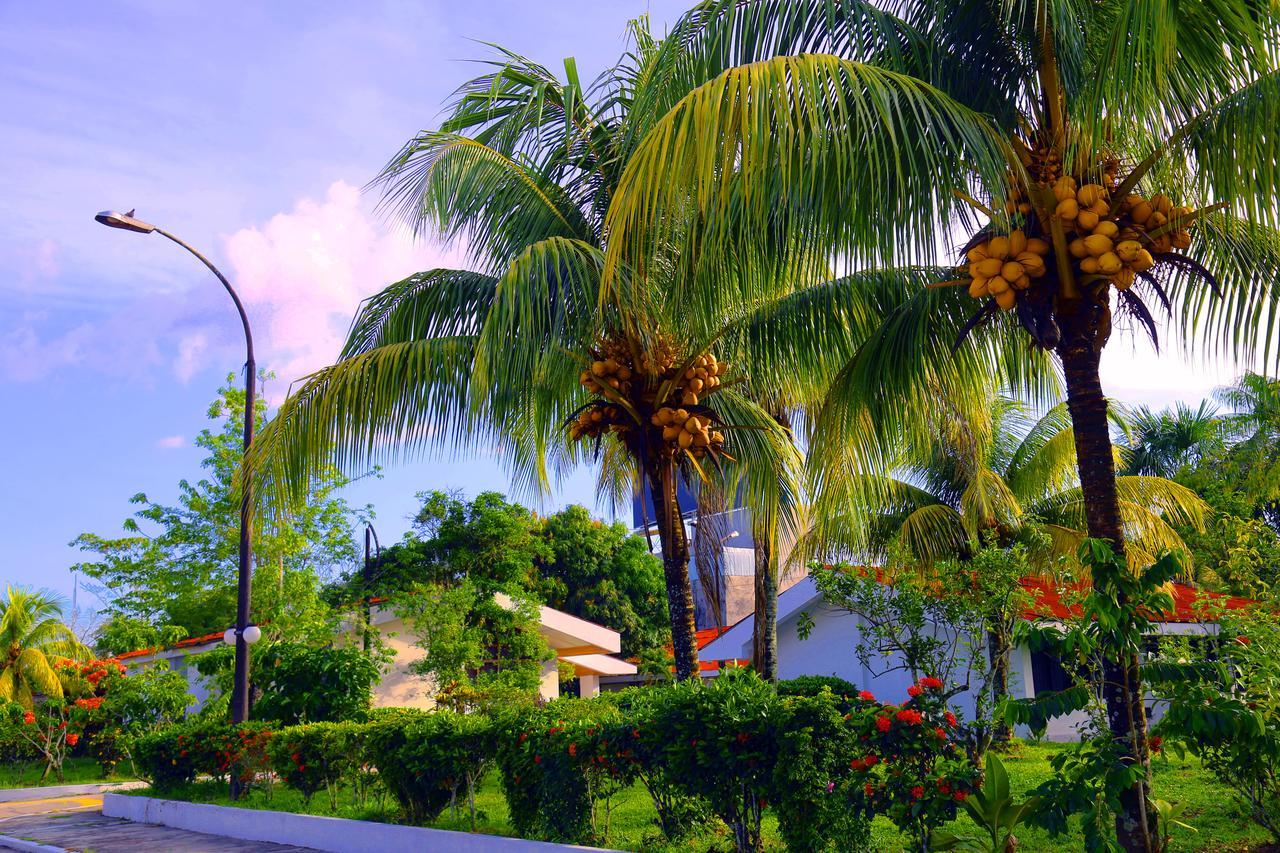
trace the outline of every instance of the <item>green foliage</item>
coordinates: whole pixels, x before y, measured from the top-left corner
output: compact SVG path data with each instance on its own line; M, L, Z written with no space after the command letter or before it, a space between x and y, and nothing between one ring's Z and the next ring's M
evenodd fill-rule
M596 827L596 799L609 799L634 771L622 754L626 749L617 743L610 751L608 731L620 720L617 707L606 701L562 698L543 706L527 706L502 713L495 722L499 733L498 760L513 825L521 835L553 841L584 843L593 840L604 827ZM608 804L603 807L607 818Z
M261 722L234 724L214 720L198 719L179 724L141 736L133 743L133 759L139 773L159 791L167 791L190 783L200 774L226 779L234 772L244 785L250 785L269 769L268 744L272 736L272 728Z
M94 589L105 602L108 619L97 640L100 649L109 654L165 645L185 636L198 636L222 630L234 622L240 501L235 481L241 455L244 392L232 375L207 412L216 425L201 431L194 444L207 452L202 464L207 474L197 480L180 480L176 505L162 504L139 492L131 502L140 507L124 524L124 535L116 538L83 532L71 544L93 557L72 567L98 583ZM285 525L254 524L255 575L253 612L269 635L287 633L295 637L321 617L317 573L355 560L350 507L334 494L350 481L330 469L319 471ZM267 422L266 405L257 406L259 428Z
M771 790L778 748L778 730L783 718L783 706L773 687L748 670L729 669L705 686L696 680L679 683L663 691L653 710L651 728L664 739L662 757L673 781L688 794L705 799L711 808L732 830L737 851L753 851L759 849L762 812Z
M962 803L964 810L987 837L981 841L973 838L935 831L930 837L929 850L950 850L990 851L988 853L1003 853L1018 846L1014 832L1039 806L1039 797L1033 796L1019 802L1011 795L1008 772L997 754L988 752L985 759L985 770L982 788L974 791Z
M294 725L304 722L337 722L362 719L372 705L374 687L383 672L386 656L367 653L357 646L312 646L282 641L268 644L254 654L254 684L264 692L252 709L258 719L274 720L283 725Z
M376 767L380 780L393 794L409 823L421 823L435 819L447 807L458 802L460 796L471 797L494 757L494 741L492 724L486 717L445 711L436 711L431 713L406 715L398 719L380 721L369 725L364 736L368 763Z
M432 679L438 690L446 694L459 688L476 689L514 689L534 693L540 682L542 663L554 656L539 632L537 605L514 589L506 598L509 606L495 598L495 593L484 592L468 578L451 585L420 585L398 596L393 606L415 637L415 644L424 650L424 656L412 664L412 671Z
M1169 705L1156 730L1163 737L1196 756L1234 794L1251 820L1271 833L1275 843L1280 843L1280 689L1280 617L1261 609L1248 615L1230 614L1221 618L1216 642L1202 653L1210 658L1206 672L1217 677L1171 680L1157 687Z
M871 808L862 788L868 775L857 759L851 759L862 747L853 728L844 720L847 710L858 703L856 690L845 693L839 702L825 683L820 691L809 694L795 693L784 699L769 801L778 815L779 831L790 851L871 851Z
M469 502L439 491L419 494L422 504L411 535L382 551L368 580L363 573L347 573L325 589L325 598L335 606L345 606L365 596L394 598L420 584L451 586L468 579L482 592L514 587L550 606L620 631L624 654L631 656L660 651L669 638L661 562L649 552L643 538L631 535L621 523L607 524L593 519L584 507L571 506L543 519L496 493L484 492Z
M826 691L830 692L835 700L837 707L846 712L852 707L853 701L859 692L858 687L844 679L832 676L805 675L790 679L779 680L776 686L779 696L786 697L798 696L805 697L819 697Z
M345 723L318 722L284 728L276 732L268 742L267 749L271 769L281 781L302 794L308 803L317 791L324 789L329 792L331 812L337 809L337 790L340 782L355 775L359 769L365 752L366 728L355 724Z

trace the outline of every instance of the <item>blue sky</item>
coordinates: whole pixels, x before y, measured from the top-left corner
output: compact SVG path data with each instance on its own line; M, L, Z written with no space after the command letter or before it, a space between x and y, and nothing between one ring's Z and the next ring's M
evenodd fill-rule
M627 19L648 10L660 32L690 0L383 2L174 3L157 0L64 3L0 3L0 295L0 445L7 450L5 488L0 490L1 580L70 591L71 538L83 531L112 534L131 510L127 499L138 491L172 501L178 478L198 476L199 452L190 446L216 388L243 360L236 317L224 293L195 260L164 239L105 229L91 219L100 208L130 208L204 249L243 291L254 323L261 363L281 375L269 392L278 400L289 380L331 359L356 303L388 282L418 269L459 262L457 255L429 242L414 242L373 215L372 199L358 191L407 138L433 122L452 88L478 71L464 61L488 56L482 41L496 42L556 68L569 55L591 76L618 56ZM507 489L507 479L494 458L478 457L403 464L351 490L352 503L374 502L384 542L404 531L415 491L432 488ZM1158 361L1147 348L1116 343L1103 364L1108 391L1124 399L1162 405L1174 399L1196 400L1233 373L1231 364L1196 370L1175 354ZM549 504L594 503L592 481L586 472L563 484Z

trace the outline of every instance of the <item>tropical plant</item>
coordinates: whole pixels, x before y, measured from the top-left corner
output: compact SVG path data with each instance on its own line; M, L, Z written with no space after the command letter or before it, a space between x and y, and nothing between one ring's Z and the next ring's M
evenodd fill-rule
M924 416L931 421L918 441L905 441L899 449L901 462L883 483L854 482L851 497L832 507L825 499L811 535L822 542L884 559L891 541L901 541L909 556L926 565L951 558L970 558L985 545L1008 547L1021 539L1025 527L1050 534L1035 556L1043 567L1074 556L1086 533L1086 504L1077 473L1076 450L1070 416L1064 403L1036 418L1024 402L989 391L982 405L967 411L943 403ZM1159 476L1126 476L1115 479L1129 559L1136 565L1147 565L1161 550L1186 549L1174 527L1186 526L1202 530L1207 506L1191 489Z
M465 241L477 270L430 270L392 285L363 304L338 363L307 378L256 442L257 471L266 481L297 490L324 461L347 468L393 447L497 446L522 487L545 488L552 474L586 461L597 465L600 493L621 500L647 488L654 498L678 676L686 679L697 672L688 546L676 489L679 479L725 478L729 494L743 494L772 528L785 525L798 503L794 472L799 459L789 433L757 400L756 388L816 386L821 377L778 369L758 370L752 348L781 354L795 345L790 339L752 334L752 312L766 311L813 276L820 263L775 268L754 256L727 257L713 271L676 251L602 289L609 211L630 156L656 118L647 89L666 86L658 46L642 21L632 26L632 50L593 85L583 86L570 59L563 79L528 59L503 52L490 72L461 86L441 129L424 132L409 142L380 175L385 205L420 229ZM693 267L716 281L706 290L689 286Z
M1156 332L1150 302L1171 312L1187 341L1236 356L1271 355L1280 262L1280 138L1267 132L1280 116L1276 5L1262 0L1078 4L1067 0L924 0L876 5L859 0L806 3L711 0L685 16L668 40L667 92L678 92L628 162L609 212L610 237L604 272L606 292L635 289L630 273L674 243L703 270L756 251L779 262L816 251L857 267L933 260L939 235L962 230L958 255L971 264L943 274L906 305L837 377L810 451L815 462L844 457L859 433L909 434L937 389L930 376L982 368L951 348L959 336L1006 337L1022 329L1063 367L1088 531L1123 552L1125 532L1099 366L1102 350L1121 321ZM1134 657L1106 661L1105 687L1114 734L1127 759L1146 767L1145 711ZM1114 826L1124 849L1151 850L1154 830L1146 772L1135 774ZM951 325L949 311L972 297L984 300L971 320Z
M82 660L89 657L89 652L65 623L63 602L52 593L7 586L4 598L0 600L0 673L0 699L15 701L28 712L35 707L36 698L41 695L60 700L64 691L53 663L60 658Z
M1127 429L1126 452L1121 470L1127 475L1145 475L1161 477L1173 477L1188 466L1194 466L1221 445L1224 437L1223 423L1215 406L1204 400L1195 409L1182 402L1176 403L1172 411L1155 412L1143 405L1126 413Z
M1011 794L1008 773L1003 763L995 753L987 753L982 787L974 791L962 803L963 808L987 838L980 840L970 837L934 831L930 839L929 850L934 851L952 850L987 851L994 853L1003 853L1016 849L1017 839L1014 832L1039 805L1039 798L1034 795L1018 803Z

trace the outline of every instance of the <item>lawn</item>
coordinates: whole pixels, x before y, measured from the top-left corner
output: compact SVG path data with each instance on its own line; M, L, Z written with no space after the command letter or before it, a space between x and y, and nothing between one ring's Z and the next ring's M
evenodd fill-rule
M115 773L107 777L103 776L96 761L86 757L74 757L66 760L63 765L63 780L59 781L51 774L43 780L40 778L45 766L43 761L35 760L21 763L0 765L0 788L11 788L108 782L122 782L134 780L127 762L119 766Z
M1176 836L1172 851L1250 851L1267 840L1264 834L1243 818L1228 794L1192 759L1178 761L1157 757L1154 767L1155 791L1159 798L1188 804L1185 820L1199 831ZM603 846L635 851L699 851L722 850L730 847L727 829L723 825L708 827L699 838L676 845L665 844L657 832L653 808L643 787L635 786L615 797L607 838L602 841ZM358 805L349 789L339 791L337 812L331 812L327 793L321 792L307 805L299 793L277 783L270 792L256 789L238 803L241 807L281 810L387 822L396 820L395 802L388 797L372 797L365 806ZM1027 791L1051 774L1048 760L1059 747L1052 744L1018 744L1005 760L1016 792ZM496 773L490 773L477 791L478 831L489 834L512 835ZM1020 850L1049 852L1083 849L1079 832L1055 840L1042 831L1028 829L1020 833ZM208 782L189 786L178 797L199 802L230 804L224 784ZM903 840L891 822L879 817L874 826L874 848L879 851L903 851ZM470 824L465 811L453 816L448 811L431 825L437 828L470 831ZM783 849L772 814L765 817L766 849L779 851ZM973 828L966 817L950 827L962 833Z

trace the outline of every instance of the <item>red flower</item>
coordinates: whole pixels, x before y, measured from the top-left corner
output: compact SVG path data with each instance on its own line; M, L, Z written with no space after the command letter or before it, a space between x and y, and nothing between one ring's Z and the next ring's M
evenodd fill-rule
M1158 735L1150 738L1149 741L1150 748L1154 751L1161 751L1163 739Z
M904 709L900 711L896 714L896 718L901 722L907 725L917 725L921 724L923 718L921 713L917 711Z
M74 747L78 743L79 739L79 735L73 732L66 735L66 741L69 746Z
M23 715L24 724L30 725L35 723L36 719L34 713L30 711L26 711Z
M935 690L941 690L944 685L942 681L934 677L925 677L919 680L919 685L923 688Z
M874 790L872 783L868 782L864 786L864 790L865 794L869 797L873 796Z
M941 794L948 795L952 792L950 786L943 778L938 781L938 787Z
M879 759L877 755L874 754L870 754L864 759L864 763L867 768L874 766L879 763Z
M540 764L542 759L540 755L535 755L534 758L534 763L536 764Z
M906 690L910 696L914 698L919 696L923 691L921 687L917 685L913 685Z
M945 712L944 717L949 727L955 727L958 723L956 716L949 710Z
M890 729L892 724L890 718L881 716L876 719L876 726L880 732L888 732Z
M940 727L936 727L934 731L936 736L941 740L946 740L947 736L946 732Z
M568 755L576 757L577 753L577 748L575 743L571 743L568 748Z
M750 736L745 732L740 732L736 735L736 739L739 744L744 744L748 741Z
M967 797L967 793L963 791L956 791L953 798L956 802L963 802Z
M527 733L521 732L518 739L518 743L524 743L527 738Z
M911 790L911 794L912 798L918 800L923 797L925 792L923 786L916 785Z
M864 690L858 694L858 698L864 701L875 701L875 697L873 693L869 691Z

